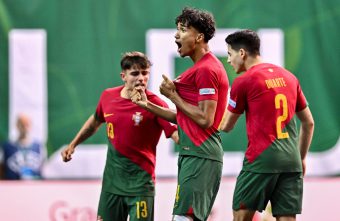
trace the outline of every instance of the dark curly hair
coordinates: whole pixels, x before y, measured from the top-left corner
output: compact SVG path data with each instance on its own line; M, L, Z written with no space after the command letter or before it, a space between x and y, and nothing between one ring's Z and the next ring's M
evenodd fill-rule
M121 68L122 70L126 70L131 68L136 65L139 68L144 69L149 68L152 64L146 55L141 52L135 51L131 51L133 52L127 52L122 55L122 58L120 64L121 64Z
M238 50L242 48L247 51L250 55L260 55L260 39L255 31L248 29L243 30L237 31L227 36L225 40L227 44L229 44L234 50Z
M175 23L177 26L179 22L180 23L188 27L192 26L193 27L200 32L204 34L204 41L207 42L214 36L215 32L215 21L213 16L210 12L203 10L198 9L194 8L186 7L182 10L182 13L176 18Z

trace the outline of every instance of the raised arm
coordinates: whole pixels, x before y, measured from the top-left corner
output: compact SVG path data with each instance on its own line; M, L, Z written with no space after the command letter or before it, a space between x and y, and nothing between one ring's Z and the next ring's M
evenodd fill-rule
M175 89L175 86L173 82L164 75L162 75L163 77L163 81L160 87L160 92L165 96L171 100L176 106L178 108L185 114L201 127L204 128L208 128L212 126L214 122L214 118L216 110L217 104L218 103L214 100L210 100L200 101L197 106L192 105L183 100L178 94Z
M168 121L176 124L177 123L176 116L176 111L171 109L159 106L149 101L148 100L146 104L143 108Z
M305 175L306 169L306 163L305 161L307 153L311 144L314 130L314 122L313 117L309 108L310 107L306 107L305 109L301 111L296 113L297 116L301 122L300 130L299 145L300 153L302 161L303 170L303 174Z
M84 124L77 134L71 142L61 153L63 161L66 162L70 161L72 159L72 155L74 152L77 145L78 145L87 139L95 133L101 125L103 123L99 121L93 116L95 115L91 115L88 119Z
M176 124L177 123L176 118L176 111L168 108L162 107L153 103L148 100L144 90L140 87L135 87L131 94L131 101L143 108L168 121Z
M208 128L212 126L214 122L214 118L216 110L217 102L214 100L208 100L200 101L197 106L192 105L186 102L178 95L176 91L174 91L172 95L168 97L176 106L177 108L181 109L182 112L190 118L202 128Z

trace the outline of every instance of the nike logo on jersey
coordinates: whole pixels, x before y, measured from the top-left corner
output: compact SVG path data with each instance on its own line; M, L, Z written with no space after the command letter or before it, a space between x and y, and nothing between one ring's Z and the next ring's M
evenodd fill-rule
M104 113L104 118L114 115L113 113L108 113L110 114Z

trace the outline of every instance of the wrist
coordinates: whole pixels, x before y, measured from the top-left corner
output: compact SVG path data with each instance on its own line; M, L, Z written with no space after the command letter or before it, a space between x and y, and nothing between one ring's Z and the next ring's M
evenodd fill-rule
M172 93L170 93L168 98L174 103L175 103L178 96L177 92L174 90L173 89Z
M143 108L147 110L149 110L150 106L150 101L148 100L145 102L143 102Z
M75 149L77 145L77 143L75 142L71 142L68 147L69 148Z

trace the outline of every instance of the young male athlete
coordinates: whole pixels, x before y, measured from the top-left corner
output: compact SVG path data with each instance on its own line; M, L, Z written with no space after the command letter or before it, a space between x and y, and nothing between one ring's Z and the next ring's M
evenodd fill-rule
M218 128L225 111L228 87L228 80L223 64L209 51L208 41L214 36L215 30L215 22L213 16L208 12L192 8L184 8L181 13L176 19L177 31L175 35L175 41L178 46L178 52L181 57L189 56L195 64L179 76L173 82L163 75L164 80L160 88L161 93L171 100L176 105L177 113L166 108L159 107L151 101L146 99L142 90L136 90L132 100L138 104L148 110L172 122L177 122L178 125L180 149L178 163L178 181L177 192L173 212L174 216L173 221L207 220L219 188L222 170L223 153Z
M178 142L178 136L176 126L171 125L168 121L162 119L131 102L131 92L137 86L143 90L149 100L163 107L167 107L167 104L158 97L146 89L148 84L150 68L151 64L147 57L141 52L129 52L124 54L121 60L121 66L122 70L121 75L124 85L104 90L101 96L94 114L90 116L78 133L66 149L62 151L62 157L65 162L70 161L77 145L81 143L96 132L102 123L106 123L106 129L108 141L108 147L107 156L98 211L98 216L97 220L109 221L113 220L118 221L126 221L129 214L130 221L154 221L154 198L156 146L163 130L167 138L171 137Z
M303 185L303 176L305 172L305 159L313 136L314 124L313 118L297 78L291 73L283 68L267 63L262 63L260 55L260 39L254 31L248 30L241 30L227 36L225 41L228 45L228 61L237 73L245 72L233 81L225 124L220 128L228 133L234 126L240 115L246 111L246 123L248 138L248 145L243 163L243 167L237 179L233 200L234 221L251 221L256 210L262 211L270 200L272 207L272 212L278 221L292 221L296 219L296 214L301 214ZM300 136L296 128L295 113L301 122Z

